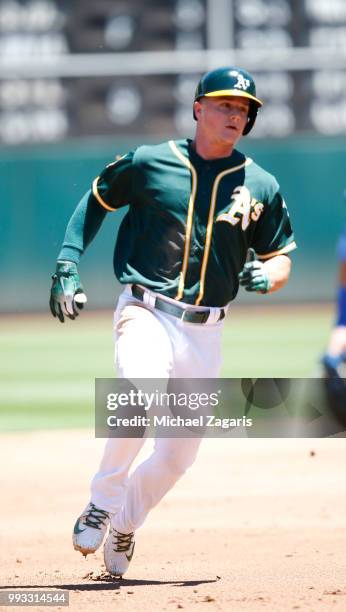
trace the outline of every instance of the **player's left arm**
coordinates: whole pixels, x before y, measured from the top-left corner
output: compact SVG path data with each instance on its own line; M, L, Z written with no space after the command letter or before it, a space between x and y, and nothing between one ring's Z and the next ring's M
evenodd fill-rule
M279 255L271 258L264 262L259 261L253 248L249 248L246 262L239 276L239 283L248 291L262 293L272 293L284 287L288 280L291 268L291 259L286 255Z
M264 271L268 278L269 282L267 293L272 293L277 291L284 287L288 281L290 275L291 269L291 260L289 256L285 255L278 255L268 260L263 263Z

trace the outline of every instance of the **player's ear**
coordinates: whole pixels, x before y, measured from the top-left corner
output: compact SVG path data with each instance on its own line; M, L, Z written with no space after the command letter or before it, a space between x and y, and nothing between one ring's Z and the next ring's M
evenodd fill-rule
M194 102L193 108L194 114L194 118L198 121L199 117L200 118L202 108L202 104L201 101L198 100Z

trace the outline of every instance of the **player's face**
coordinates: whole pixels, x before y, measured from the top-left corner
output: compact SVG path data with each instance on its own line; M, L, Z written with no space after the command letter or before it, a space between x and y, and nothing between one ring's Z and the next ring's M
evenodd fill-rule
M249 100L243 97L231 96L227 97L205 97L195 103L195 111L198 122L198 129L203 132L204 137L214 144L218 143L223 146L228 145L234 145L240 138L247 123L249 107Z

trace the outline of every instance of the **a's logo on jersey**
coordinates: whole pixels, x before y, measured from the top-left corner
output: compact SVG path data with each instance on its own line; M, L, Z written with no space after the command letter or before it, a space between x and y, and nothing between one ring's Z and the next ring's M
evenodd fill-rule
M225 221L229 223L233 226L237 225L241 220L241 228L244 232L249 226L251 221L258 221L259 218L263 211L264 207L263 203L259 202L254 198L252 198L249 189L243 185L235 188L231 197L231 207L229 211L218 216L216 220L217 222L221 221Z
M250 80L245 78L242 74L237 71L233 71L230 73L232 77L233 76L237 77L237 82L234 86L234 88L241 89L245 90L246 91L250 85Z

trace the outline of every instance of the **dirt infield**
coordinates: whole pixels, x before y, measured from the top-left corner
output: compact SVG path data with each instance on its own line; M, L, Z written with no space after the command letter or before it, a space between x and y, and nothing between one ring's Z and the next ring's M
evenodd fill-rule
M152 611L181 609L197 611L212 610L225 611L346 610L346 491L345 482L346 448L344 439L296 440L266 440L244 439L204 441L197 461L186 476L152 513L137 536L136 552L125 580L115 581L105 576L101 550L85 559L71 548L71 530L76 517L87 502L89 481L97 465L103 444L102 440L94 441L92 432L82 430L1 435L0 454L2 460L0 565L1 589L69 590L71 611L115 610Z

